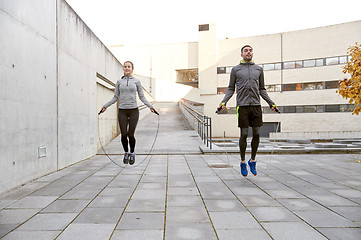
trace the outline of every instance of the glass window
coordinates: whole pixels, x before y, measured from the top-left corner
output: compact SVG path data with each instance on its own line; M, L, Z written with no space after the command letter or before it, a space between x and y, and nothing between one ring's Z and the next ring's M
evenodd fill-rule
M316 83L304 83L304 90L313 90L317 89Z
M296 106L296 113L303 113L303 106Z
M312 67L316 66L316 60L306 60L304 61L303 62L303 66L306 67Z
M317 106L316 107L316 111L319 112L324 112L324 106L323 105L319 105Z
M286 113L295 113L296 111L296 107L294 106L284 106L283 108L283 112Z
M318 59L314 60L316 61L316 66L323 66L324 64L324 59Z
M268 92L279 92L280 90L280 85L266 85L265 87Z
M304 112L307 113L316 112L317 110L317 109L316 105L307 105L309 106L304 106Z
M274 64L264 64L263 69L265 70L263 71L274 70Z
M296 68L302 68L303 66L303 65L302 61L296 61L295 64Z
M226 73L226 67L217 67L217 74L221 74Z
M295 64L294 60L293 62L284 62L283 65L284 69L291 69L296 67Z
M333 89L338 88L339 84L339 81L327 81L326 84L326 89Z
M231 71L233 67L226 67L226 73L231 73Z
M338 64L338 57L333 57L329 58L326 58L326 65L333 65Z
M218 87L217 90L217 94L225 94L225 93L227 89L227 87Z
M303 88L302 83L297 83L296 85L296 89L297 91L302 90L303 90Z
M274 69L277 70L281 70L282 68L282 64L280 63L275 63L274 65Z
M177 76L177 78L176 82L179 83L189 85L194 87L198 87L198 69L184 69L180 70L176 70Z
M274 112L269 108L271 107L262 107L262 112L267 114L272 113Z
M285 84L284 87L284 89L282 90L287 91L295 91L296 89L296 84Z
M340 112L348 112L349 111L349 107L348 104L343 104L341 105L340 106Z
M340 105L326 105L326 109L325 107L326 112L339 112L340 110Z
M350 62L352 57L349 55L346 57L348 58L348 62Z
M344 64L347 63L347 56L342 56L340 57L339 58L339 62L340 64Z

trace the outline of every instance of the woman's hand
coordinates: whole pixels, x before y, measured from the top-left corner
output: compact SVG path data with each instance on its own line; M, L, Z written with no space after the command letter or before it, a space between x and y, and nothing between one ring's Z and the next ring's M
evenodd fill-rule
M106 110L105 106L104 108L103 106L100 112L101 113L105 112Z
M153 107L151 108L150 109L151 112L156 114L159 115L159 114Z

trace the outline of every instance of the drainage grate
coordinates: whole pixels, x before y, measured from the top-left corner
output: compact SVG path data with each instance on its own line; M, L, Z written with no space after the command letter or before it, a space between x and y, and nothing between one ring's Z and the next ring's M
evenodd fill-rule
M209 167L214 168L232 168L233 166L226 164L211 164L213 165L208 165Z

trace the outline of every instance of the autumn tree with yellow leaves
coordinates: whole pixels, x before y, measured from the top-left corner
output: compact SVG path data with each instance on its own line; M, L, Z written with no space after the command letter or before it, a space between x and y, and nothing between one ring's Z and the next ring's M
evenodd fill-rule
M349 103L355 105L355 108L352 114L358 115L361 110L361 45L356 41L356 45L348 48L348 53L351 57L350 61L343 67L343 73L351 75L350 79L345 78L345 79L340 81L337 92L344 98L349 99Z

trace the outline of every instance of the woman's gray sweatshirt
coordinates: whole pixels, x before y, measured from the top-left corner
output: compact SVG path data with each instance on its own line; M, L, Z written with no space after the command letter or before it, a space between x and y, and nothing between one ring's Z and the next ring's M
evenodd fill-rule
M233 95L235 90L237 91L237 96L236 100L237 102L237 106L261 106L260 96L271 106L276 104L269 97L265 88L264 80L264 76L263 69L259 66L251 62L243 62L242 60L240 64L232 68L230 76L230 80L229 85L224 98L221 103L226 104Z
M119 109L133 109L138 107L137 101L136 98L136 92L138 92L139 99L147 106L152 109L152 106L147 100L144 95L143 89L140 81L132 76L123 76L122 78L118 80L115 87L114 96L109 102L104 105L105 108L109 108L108 107L113 104L119 99Z

